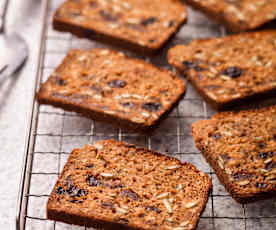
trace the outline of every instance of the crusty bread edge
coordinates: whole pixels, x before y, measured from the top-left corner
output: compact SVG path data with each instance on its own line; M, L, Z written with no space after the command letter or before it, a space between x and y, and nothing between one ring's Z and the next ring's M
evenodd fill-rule
M165 119L174 108L185 95L186 91L186 83L181 79L176 76L170 71L157 67L151 64L147 63L142 60L134 58L130 58L138 63L142 63L145 64L149 67L158 69L160 71L164 72L173 77L178 84L179 88L179 93L175 95L172 99L171 104L166 106L162 114L160 114L159 118L155 120L150 124L142 123L136 123L127 119L110 114L108 114L103 111L90 108L86 105L82 103L82 104L75 103L69 100L66 100L52 96L49 96L45 91L42 84L40 89L36 94L37 101L41 104L51 105L55 107L61 108L67 111L77 112L89 118L97 121L110 123L114 126L120 128L124 128L130 130L137 131L143 133L147 131L152 131L159 125L161 121ZM67 56L63 59L62 63L57 67L56 72L58 72L68 64L71 60L71 56L79 49L73 49L68 52ZM110 52L118 52L116 51L110 50ZM99 50L98 48L90 50ZM130 57L125 56L129 59Z
M225 26L229 31L234 32L243 32L257 28L265 24L266 22L267 21L260 22L256 24L251 25L247 25L243 26L240 24L233 21L231 21L224 16L223 13L218 13L214 10L210 9L211 8L206 7L199 2L194 0L186 0L185 2L196 10L197 10L203 13L213 20L214 21Z
M212 120L200 120L192 124L191 129L192 134L196 146L200 151L206 160L213 169L219 180L221 184L223 184L226 189L226 190L232 197L235 200L239 203L244 204L266 199L270 198L276 195L276 191L266 192L261 192L252 194L244 193L237 193L234 189L228 178L227 174L222 171L219 166L217 162L212 159L211 154L213 154L209 151L208 146L206 146L201 142L204 141L202 131L201 133L197 132L198 128L210 123L211 122L216 122L216 115L215 115L210 119ZM225 112L220 114L225 114L225 115L230 113L233 114L230 112Z
M66 21L62 20L58 17L58 13L59 9L55 12L53 20L53 28L58 31L63 32L69 32L80 38L86 38L94 40L118 47L126 48L133 51L137 52L141 54L152 55L156 54L163 46L170 41L187 21L187 8L183 11L186 12L186 17L181 20L177 25L174 31L166 37L163 41L159 43L154 47L143 46L126 39L109 35L100 31L95 30L78 25L75 25Z
M89 217L85 217L80 214L72 213L67 213L63 211L59 210L52 206L51 197L55 195L56 187L58 186L58 182L63 176L69 166L67 163L71 161L74 157L74 152L80 149L74 149L71 153L53 189L47 202L47 209L46 213L47 219L64 222L69 224L73 224L83 226L99 228L103 228L112 230L113 229L131 230L140 229L133 226L128 226L117 223L110 222L99 216L94 218L93 219ZM200 173L203 178L207 181L205 194L201 203L201 208L197 214L194 218L194 220L191 224L193 228L191 230L195 229L198 223L200 215L205 209L210 191L212 188L212 180L207 174L202 172L196 168L193 164L186 162L182 162L178 159L167 155L141 147L136 146L135 148L140 150L144 150L149 152L152 154L171 160L176 161L182 165L187 165L193 170L197 173ZM129 144L121 141L117 141L110 139L112 140L108 140L98 141L93 144L100 144L104 143L111 144L117 144L126 146Z
M211 98L200 88L194 78L190 76L187 70L181 65L175 61L173 59L174 54L173 53L174 49L177 49L177 47L189 47L189 45L185 45L181 44L183 45L177 45L171 48L168 52L167 59L169 64L174 67L178 75L183 76L185 76L188 80L193 86L201 97L215 109L220 111L232 109L235 106L239 105L243 105L247 102L251 102L253 100L260 101L270 96L276 96L275 87L269 89L265 89L262 91L257 92L251 95L249 95L239 98L232 99L227 101L223 101L221 102ZM213 38L209 38L205 39L201 39L192 41L192 43L199 42L201 42L213 40ZM241 36L239 35L230 35L223 39L233 39L237 36ZM276 32L272 30L266 30L259 33L268 33L271 31ZM246 34L255 33L253 32L246 32Z

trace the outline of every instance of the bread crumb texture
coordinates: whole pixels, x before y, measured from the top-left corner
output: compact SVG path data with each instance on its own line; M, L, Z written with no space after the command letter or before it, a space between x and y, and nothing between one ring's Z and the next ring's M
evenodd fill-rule
M77 112L81 113L96 120L110 122L121 127L126 126L135 129L150 127L156 123L162 115L169 111L185 92L185 83L169 71L158 68L144 61L127 57L123 53L104 49L94 49L90 51L78 50L71 50L61 64L56 70L42 86L37 96L40 103L49 104Z
M269 30L267 31L246 33L220 38L215 38L204 40L197 40L192 42L188 45L178 45L170 50L168 57L169 63L176 67L180 71L185 74L202 96L208 101L216 107L222 107L237 101L273 91L276 87L276 31Z
M207 15L228 27L229 30L236 31L243 31L256 28L272 20L276 19L276 0L187 0L187 3L191 5L197 9L207 14Z
M48 218L74 224L91 226L95 223L101 223L104 227L109 223L115 224L133 229L194 229L201 213L207 201L208 192L211 187L211 181L209 176L199 171L192 165L188 163L182 163L178 160L146 149L136 147L132 145L111 140L97 142L93 145L88 145L80 149L75 149L71 154L55 186L48 201L47 208Z
M114 39L118 39L132 43L142 47L146 47L150 49L158 49L168 40L170 36L176 32L180 25L181 25L186 21L187 15L186 8L180 0L162 0L162 4L160 4L160 0L129 0L125 1L93 0L69 0L64 3L57 11L54 17L54 25L61 23L68 26L81 28L108 36ZM90 37L91 33L87 33L86 37ZM74 29L69 31L74 33Z
M209 120L198 121L192 125L192 132L196 145L200 150L204 156L214 169L220 180L224 184L226 188L236 200L242 203L255 201L259 198L263 198L275 196L276 190L276 106L256 110L242 111L237 113L231 112L219 113L215 115Z

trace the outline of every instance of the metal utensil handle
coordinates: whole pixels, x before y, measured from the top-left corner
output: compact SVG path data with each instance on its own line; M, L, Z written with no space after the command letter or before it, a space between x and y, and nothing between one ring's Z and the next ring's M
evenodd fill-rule
M5 21L7 9L9 0L0 0L3 1L0 6L0 33L3 33L5 29Z

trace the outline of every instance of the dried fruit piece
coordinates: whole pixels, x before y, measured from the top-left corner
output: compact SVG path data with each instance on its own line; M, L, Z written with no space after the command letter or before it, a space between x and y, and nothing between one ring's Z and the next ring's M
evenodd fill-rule
M159 20L155 17L151 17L144 19L141 21L141 25L146 26L147 26L154 23L158 21Z
M185 65L186 68L189 69L196 68L197 66L198 65L194 62L190 61L182 61L182 64Z
M213 136L213 138L217 140L221 138L221 134L219 133L215 133Z
M158 102L147 102L149 103L144 103L142 104L142 108L151 112L159 111L162 107L162 105Z
M251 174L243 173L235 173L233 176L233 178L237 181L239 181L251 178L253 176Z
M125 103L121 103L121 105L127 108L132 108L136 106L136 104L132 102L123 102Z
M224 75L228 76L232 78L236 78L241 76L243 74L243 70L239 67L234 66L230 67L229 67L222 71L221 74Z
M267 184L265 183L261 183L257 182L255 186L257 187L255 188L263 189L267 187Z
M127 84L127 82L123 80L122 80L117 79L113 80L109 82L108 83L109 86L113 88L124 88Z
M65 189L64 191L63 187L59 186L56 190L56 193L60 195L65 193Z
M258 154L259 158L266 160L268 157L273 157L275 154L275 152L270 151L268 152L261 152Z
M91 164L86 165L87 168L93 168L94 166L95 165L91 163Z
M136 200L140 199L139 198L138 194L137 194L134 192L130 190L124 190L120 192L120 195L129 197L130 198L136 201Z
M186 68L189 69L193 69L198 72L204 71L206 69L199 66L195 62L189 61L183 61L182 64L185 65Z
M263 149L264 148L266 147L266 143L262 142L261 142L257 144L259 148Z
M267 159L268 155L268 153L266 152L261 152L260 154L259 152L259 156L258 154L259 158L263 159Z
M55 84L56 84L60 86L64 86L67 85L67 81L66 80L61 78L57 75L54 75L53 80L54 78Z
M175 21L171 20L170 22L169 20L168 27L171 27L175 25Z
M100 186L102 183L93 176L91 175L87 175L87 180L89 185L92 186Z
M72 197L78 197L85 196L87 193L87 191L83 189L81 189L76 186L71 186L65 191Z
M71 176L68 176L66 179L64 185L68 188L65 190L66 194L70 195L72 197L78 197L85 196L87 193L87 191L83 189L79 188L76 186L74 184Z
M110 13L103 10L100 10L99 13L102 17L104 20L108 21L115 22L119 19L118 15L116 15L110 14Z

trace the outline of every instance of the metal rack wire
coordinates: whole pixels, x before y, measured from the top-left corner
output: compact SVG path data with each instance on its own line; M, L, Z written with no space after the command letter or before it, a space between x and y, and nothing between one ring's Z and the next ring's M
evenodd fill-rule
M212 177L213 189L205 210L200 219L197 229L216 229L220 230L229 229L233 230L276 229L276 199L268 200L246 205L237 204L228 194L219 182L212 170L195 147L189 129L190 124L196 120L208 118L214 111L200 98L189 84L186 96L169 116L152 135L147 136L111 127L110 125L101 123L84 118L77 114L48 106L39 106L34 100L33 109L31 113L29 130L24 159L24 166L22 170L22 179L20 187L16 225L18 230L29 229L61 230L70 229L89 229L85 227L78 227L52 221L46 219L46 202L53 186L71 150L76 147L101 139L113 139L122 140L162 152L192 163ZM51 28L51 20L53 12L62 0L43 1L43 15L44 25L41 38L41 48L37 76L36 91L66 54L70 48L89 48L106 46L101 44L83 39L79 39L67 33L58 33ZM189 9L189 22L179 33L170 44L170 46L180 42L188 42L195 38L225 35L224 29L212 23L202 15ZM168 46L160 55L145 59L169 69L165 59ZM135 54L127 53L133 56Z

